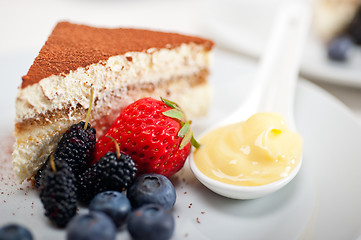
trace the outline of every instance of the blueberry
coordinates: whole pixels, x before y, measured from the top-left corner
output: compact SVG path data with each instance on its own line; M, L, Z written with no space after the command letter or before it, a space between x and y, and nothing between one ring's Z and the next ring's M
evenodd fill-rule
M100 211L108 215L113 221L118 228L125 223L127 217L131 210L131 206L130 202L127 197L123 194L119 192L115 191L108 191L97 194L94 198L90 203L89 208L90 211Z
M100 240L98 239L107 240L114 240L116 235L116 228L113 222L106 214L99 212L90 212L89 214L79 215L73 218L70 222L67 227L67 240Z
M130 234L134 240L165 240L170 239L174 231L174 218L170 212L159 205L155 204L147 204L139 208L134 211L129 215L127 227Z
M347 58L351 49L353 45L353 43L349 37L345 36L340 36L338 37L337 37L330 42L328 46L328 57L333 60L339 61L343 61L347 60Z
M22 226L15 224L9 224L0 228L0 240L33 240L33 238L31 232L26 228Z
M176 193L174 187L170 181L165 176L157 174L143 174L138 177L130 187L127 192L127 195L133 207L136 208L149 203L153 203L158 204L167 209L171 209L176 201Z

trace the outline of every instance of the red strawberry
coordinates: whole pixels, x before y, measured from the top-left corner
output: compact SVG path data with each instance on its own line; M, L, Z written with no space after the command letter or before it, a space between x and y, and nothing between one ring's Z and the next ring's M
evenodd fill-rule
M190 143L198 148L199 145L193 137L192 131L190 128L190 121L186 121L183 113L179 107L174 103L168 100L163 99L161 101L150 98L143 98L133 103L124 109L104 136L99 139L95 146L94 157L93 163L110 151L115 151L115 146L107 136L111 136L117 141L120 146L121 152L132 157L138 170L138 174L147 173L157 173L168 177L174 174L182 168L186 159L190 152L191 147Z

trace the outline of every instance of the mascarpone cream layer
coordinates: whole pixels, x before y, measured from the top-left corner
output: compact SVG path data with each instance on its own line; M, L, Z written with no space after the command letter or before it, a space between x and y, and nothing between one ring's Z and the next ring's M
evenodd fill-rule
M79 68L64 76L59 76L53 75L47 78L43 79L37 84L31 85L19 90L17 95L16 110L16 122L20 122L26 119L36 118L37 115L66 107L75 108L79 105L88 109L90 97L90 89L94 88L94 99L105 99L115 88L126 94L127 90L127 86L134 84L141 84L148 83L155 84L163 79L165 80L178 75L180 76L196 74L201 69L206 69L209 65L209 57L210 52L201 45L191 44L182 44L181 46L171 49L149 49L145 52L129 52L124 55L110 57L107 61L91 65L85 68ZM72 119L71 112L68 119Z
M69 127L71 123L64 121L59 121L40 127L34 128L30 131L25 132L26 136L20 136L21 140L16 142L14 146L13 157L13 161L12 163L14 172L16 176L20 183L29 178L35 175L37 171L45 162L47 158L55 149L57 145L60 140L62 135Z

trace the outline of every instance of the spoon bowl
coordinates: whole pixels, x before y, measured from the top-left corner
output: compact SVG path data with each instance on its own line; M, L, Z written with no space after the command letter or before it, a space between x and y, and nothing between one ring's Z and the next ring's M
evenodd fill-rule
M236 199L254 199L262 197L274 192L280 189L289 183L298 173L301 167L302 163L302 156L299 162L293 171L288 176L274 182L268 184L257 186L239 186L220 182L209 177L205 175L200 171L192 160L190 162L190 166L194 174L201 183L214 192L218 194L229 198Z
M278 12L264 56L260 60L259 69L250 95L241 107L232 114L219 123L213 126L204 132L201 137L205 135L210 131L226 125L243 121L258 112L279 112L284 118L289 128L296 131L296 127L293 116L293 102L295 89L302 53L310 23L310 7L303 3L296 3L292 2L282 6ZM258 186L240 186L221 182L207 176L200 171L194 161L192 152L189 158L190 167L195 176L201 183L214 192L223 196L235 199L252 199L261 197L267 195L276 191L288 184L298 173L302 164L302 155L297 165L290 174L276 181L266 184Z

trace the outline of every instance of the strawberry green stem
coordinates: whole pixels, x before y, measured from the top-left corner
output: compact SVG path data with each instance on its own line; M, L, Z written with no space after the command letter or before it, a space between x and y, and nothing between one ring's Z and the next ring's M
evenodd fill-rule
M177 119L181 125L181 129L179 130L178 135L181 138L183 138L180 145L179 149L183 148L190 142L193 147L198 148L200 147L200 145L196 140L193 135L193 131L191 130L190 125L192 122L191 120L187 121L185 116L182 110L176 103L166 99L162 98L161 97L162 102L172 109L164 112L162 114L168 117L175 119Z

